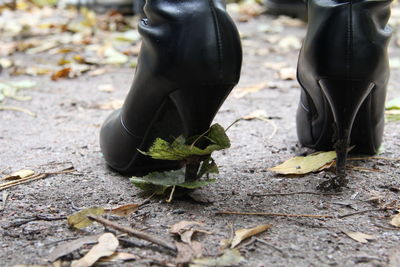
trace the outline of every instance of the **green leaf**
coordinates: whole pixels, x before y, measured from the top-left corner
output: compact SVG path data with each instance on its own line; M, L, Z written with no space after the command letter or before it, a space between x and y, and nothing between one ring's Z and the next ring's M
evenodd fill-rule
M215 258L208 257L204 258L194 259L192 264L188 265L191 267L196 267L217 266L221 267L226 266L233 266L237 265L241 263L245 260L237 249L233 249L229 250L225 250L223 255L219 257Z
M219 173L219 171L218 167L213 159L214 158L209 157L203 161L199 171L198 176L199 178L206 174L213 173Z
M204 180L200 180L185 182L185 173L183 168L178 170L162 172L153 172L143 177L132 177L131 181L136 187L140 188L145 191L149 192L153 192L160 195L165 193L168 188L175 186L184 188L189 189L194 189L202 187L210 184L216 181L214 179Z
M155 159L164 160L184 160L193 157L205 156L209 155L213 152L218 150L222 150L230 147L230 141L221 125L217 124L213 125L204 137L212 143L203 149L199 148L194 145L190 145L186 144L186 139L182 136L180 136L170 143L158 137L150 148L148 152L139 151L143 154L147 155Z
M389 110L399 110L400 108L400 98L396 98L391 100L386 103L386 109Z

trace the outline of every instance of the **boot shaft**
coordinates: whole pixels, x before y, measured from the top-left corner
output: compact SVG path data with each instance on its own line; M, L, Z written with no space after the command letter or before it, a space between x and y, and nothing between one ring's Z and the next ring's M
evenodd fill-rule
M239 35L233 22L225 10L225 4L219 0L147 0L144 10L147 17L139 25L139 30L143 38L143 45L139 60L146 62L146 69L155 68L155 72L170 81L178 81L182 84L186 82L191 83L195 82L204 83L237 83L240 73L242 54Z
M301 52L300 61L303 64L298 68L310 70L314 73L314 77L331 77L353 79L364 79L371 76L371 80L377 79L382 81L388 78L382 76L382 69L388 69L388 61L387 48L392 32L387 23L390 16L390 0L358 0L354 1L310 0L308 2L309 23L307 35Z

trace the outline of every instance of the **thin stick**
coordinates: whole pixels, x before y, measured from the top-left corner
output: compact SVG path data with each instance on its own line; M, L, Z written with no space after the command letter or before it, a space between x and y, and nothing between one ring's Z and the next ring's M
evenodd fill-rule
M366 213L370 212L383 211L390 209L391 208L379 208L375 209L371 209L359 211L347 214L336 216L341 219L344 218L352 216Z
M254 212L238 212L224 211L220 211L215 214L220 215L246 215L265 216L285 217L299 217L318 218L335 218L335 216L331 215L323 215L303 214L292 214L274 213Z
M11 167L8 167L10 166L6 167L0 171L0 174L2 174Z
M36 117L37 115L31 111L27 109L19 107L11 106L6 106L0 105L0 110L6 110L22 112L27 114L33 117Z
M167 203L171 203L173 199L174 192L175 192L176 187L175 184L172 188L169 198L169 199L166 200Z
M2 203L0 207L0 211L3 211L5 209L7 201L9 195L8 192L4 191L3 194L2 199Z
M64 170L56 172L52 172L40 174L33 175L28 177L13 181L8 182L6 183L0 184L0 191L15 186L33 181L45 178L51 175L62 174L70 173L76 170L72 169L74 168L69 168Z
M102 224L108 227L110 227L122 232L133 236L150 242L156 244L173 251L176 252L177 250L176 246L163 240L149 234L129 227L123 226L101 217L89 215L87 217L92 220Z
M3 227L5 229L13 227L18 227L25 224L29 223L29 222L41 220L46 221L53 221L64 220L68 218L65 216L53 217L49 217L45 215L39 215L41 214L26 218L28 219L19 220L8 225Z
M286 196L302 194L319 195L342 195L342 193L328 193L310 192L289 192L287 193L275 193L257 194L253 194L249 193L248 196L258 197L269 196Z
M280 249L270 244L266 241L262 239L258 238L255 238L255 241L259 242L269 247L274 249L275 250L279 252L285 257L287 257L287 254Z

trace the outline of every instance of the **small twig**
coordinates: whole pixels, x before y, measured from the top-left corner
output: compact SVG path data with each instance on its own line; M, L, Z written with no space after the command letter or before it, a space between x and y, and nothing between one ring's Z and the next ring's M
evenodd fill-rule
M0 174L2 174L11 167L8 167L10 166L6 167L0 171Z
M60 171L44 173L40 174L33 175L28 177L13 181L1 184L0 185L0 191L15 186L33 181L45 178L51 175L64 174L72 172L76 170L72 167Z
M391 158L375 156L371 156L373 157L363 157L353 158L349 158L346 160L350 161L367 160L375 159L378 160L396 161L400 161L400 158Z
M33 117L36 117L37 115L31 111L27 109L19 107L13 106L6 106L0 105L0 110L6 110L22 112L27 114Z
M238 118L240 119L236 119L233 123L230 123L232 124L228 126L225 130L226 133L232 126L236 124L242 120L244 119L242 118Z
M18 220L8 225L3 227L3 229L11 228L14 227L18 227L22 225L26 224L33 221L41 221L39 220L46 221L54 221L63 220L67 219L67 216L51 217L45 216L47 215L41 215L40 214L24 219Z
M3 211L5 209L7 200L9 195L8 192L4 191L3 193L2 200L2 204L0 206L0 211Z
M255 238L255 241L259 242L277 251L283 255L285 257L287 257L287 254L285 252L278 248L270 244L264 240L259 238Z
M347 214L337 216L337 218L341 219L344 218L352 216L366 213L371 212L384 211L391 210L391 208L388 208L387 207L383 208L371 209L359 211Z
M146 199L140 203L139 202L139 207L141 207L149 203L152 198L157 194L155 192L152 194Z
M169 198L169 199L166 200L167 203L171 203L173 199L174 192L175 192L176 187L175 184L172 188Z
M396 231L400 231L400 228L388 227L376 224L374 225L376 226L383 229Z
M358 166L348 165L347 164L347 168L348 168L360 171L371 172L380 172L378 173L382 172L382 171L378 169L366 168Z
M328 193L310 192L289 192L287 193L276 193L256 194L258 193L254 194L249 193L248 196L256 197L273 196L286 196L302 194L319 195L340 195L343 193Z
M149 234L129 227L123 226L109 220L96 216L88 215L87 217L92 220L102 224L106 226L110 227L122 232L133 236L159 245L175 252L177 251L176 246L163 240Z
M254 212L238 212L224 211L220 211L215 214L217 215L246 215L265 216L284 217L299 217L318 218L335 218L335 216L331 215L323 215L303 214L292 214L274 213Z

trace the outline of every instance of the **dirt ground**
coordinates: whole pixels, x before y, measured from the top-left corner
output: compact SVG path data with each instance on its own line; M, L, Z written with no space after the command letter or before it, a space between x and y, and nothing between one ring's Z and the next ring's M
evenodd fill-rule
M263 110L271 118L269 122L260 120L242 121L231 128L228 133L232 143L231 149L215 154L221 170L216 183L198 191L210 203L201 203L185 199L176 199L167 204L164 198L153 198L136 213L127 217L112 218L118 223L147 231L172 242L173 238L168 232L169 226L182 220L203 221L211 235L201 234L196 237L205 247L205 255L218 255L220 251L220 240L230 238L232 230L252 227L262 224L273 224L272 228L257 237L265 242L252 241L242 244L239 248L246 261L239 266L389 266L400 266L400 229L389 224L393 211L381 211L369 212L340 219L330 219L221 215L215 215L220 210L310 214L338 215L376 208L399 199L400 177L400 161L391 159L400 159L400 123L388 121L385 131L383 152L380 156L388 159L353 160L350 164L359 167L349 169L350 182L340 195L305 194L258 196L254 194L297 192L318 192L316 187L330 171L289 178L265 170L307 150L297 144L295 117L299 96L299 84L293 79L293 71L296 67L299 43L306 33L306 24L283 17L259 16L238 24L243 40L244 58L241 82L224 104L215 120L224 126L256 110ZM74 79L63 79L55 82L46 77L11 76L8 70L1 72L1 79L14 81L28 78L39 83L35 88L23 91L33 98L23 106L36 113L37 117L14 111L0 111L0 171L6 169L2 175L22 169L50 172L73 166L77 172L56 175L5 190L9 194L4 210L0 211L0 266L12 266L16 264L45 264L45 258L58 245L83 236L103 232L104 228L99 223L80 231L70 229L65 219L79 208L96 206L111 207L129 203L139 203L147 198L128 179L108 169L101 155L98 137L101 124L111 111L98 108L102 104L124 99L134 74L133 68L113 67L100 76L83 75ZM122 263L111 263L107 266L151 266L157 264L151 258L174 264L173 254L138 240L146 247L122 247L118 250L134 253L148 259ZM399 98L400 66L394 63L387 99ZM346 230L374 235L377 239L361 244L345 235ZM390 47L390 57L396 62L400 57L400 49L396 32ZM38 215L62 219L51 221L36 219L18 226L17 222ZM35 60L35 55L15 54L17 58L28 65ZM105 92L98 89L100 84L113 84L115 91ZM65 261L80 257L85 251L80 251L66 257ZM9 100L8 105L22 105L19 101ZM368 201L371 197L378 197L380 203ZM394 16L399 13L396 6Z

